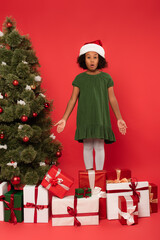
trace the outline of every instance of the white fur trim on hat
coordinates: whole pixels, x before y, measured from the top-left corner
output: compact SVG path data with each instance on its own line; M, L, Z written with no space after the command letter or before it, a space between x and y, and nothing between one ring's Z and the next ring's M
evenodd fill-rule
M103 48L103 47L100 46L100 45L92 43L88 43L90 44L86 44L81 47L79 56L80 56L90 51L93 51L97 53L103 57L104 59L105 57L105 52Z

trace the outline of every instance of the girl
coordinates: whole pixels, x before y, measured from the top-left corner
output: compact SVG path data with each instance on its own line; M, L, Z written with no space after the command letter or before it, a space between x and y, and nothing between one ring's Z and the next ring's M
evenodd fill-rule
M99 70L107 66L107 63L105 59L105 52L103 48L100 40L98 40L93 42L87 43L81 47L79 56L77 62L81 68L86 69L86 71L77 75L72 84L73 86L73 91L64 114L61 120L55 124L58 133L62 132L64 129L67 121L78 99L77 120L77 127L75 135L75 140L83 143L83 150L84 162L87 170L93 169L93 148L95 151L95 160L96 170L102 170L104 165L105 156L104 147L104 141L106 144L115 142L115 137L111 127L108 99L110 104L117 119L117 124L120 132L125 135L127 126L123 120L119 108L118 103L114 94L113 85L114 85L111 76L108 74Z

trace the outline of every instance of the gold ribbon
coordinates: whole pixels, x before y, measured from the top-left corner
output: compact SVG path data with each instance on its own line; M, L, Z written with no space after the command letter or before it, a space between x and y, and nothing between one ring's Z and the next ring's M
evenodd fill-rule
M149 194L150 208L150 213L152 213L152 210L151 203L158 203L158 199L153 199L154 195L155 194L150 191L152 191L152 187L153 186L149 185Z
M121 173L121 169L116 169L117 179L113 180L107 180L107 183L117 183L130 182L130 179L124 178L120 179Z

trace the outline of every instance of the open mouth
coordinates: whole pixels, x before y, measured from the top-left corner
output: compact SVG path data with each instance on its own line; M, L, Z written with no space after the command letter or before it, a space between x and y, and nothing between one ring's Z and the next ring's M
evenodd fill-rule
M90 67L93 68L94 66L94 64L91 64Z

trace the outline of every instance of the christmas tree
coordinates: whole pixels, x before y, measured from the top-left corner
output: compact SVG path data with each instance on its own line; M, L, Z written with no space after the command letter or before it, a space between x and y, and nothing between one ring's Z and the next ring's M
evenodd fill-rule
M3 32L0 31L0 165L1 169L0 176L0 181L6 180L17 186L25 184L33 185L41 181L52 164L58 164L58 158L61 154L61 145L58 141L54 140L55 136L51 133L52 123L50 113L52 109L53 101L48 102L41 87L41 78L39 70L40 65L32 46L28 36L21 35L16 28L16 21L11 17L7 17L3 25Z

